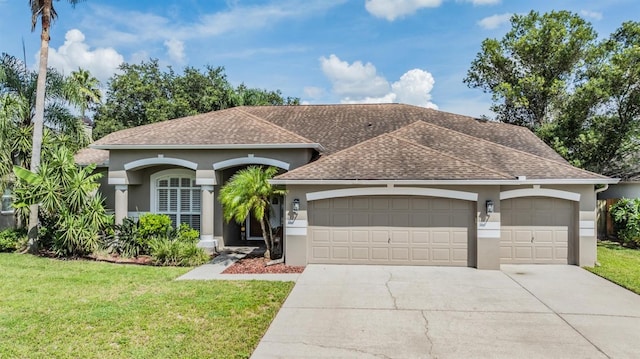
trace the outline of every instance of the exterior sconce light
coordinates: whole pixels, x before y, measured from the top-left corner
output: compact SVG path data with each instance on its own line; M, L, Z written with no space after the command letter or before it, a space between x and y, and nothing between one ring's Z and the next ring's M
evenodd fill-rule
M292 205L292 211L297 214L300 209L300 200L297 198L293 200Z
M486 213L489 214L493 213L494 211L494 204L492 200L487 200L486 203Z

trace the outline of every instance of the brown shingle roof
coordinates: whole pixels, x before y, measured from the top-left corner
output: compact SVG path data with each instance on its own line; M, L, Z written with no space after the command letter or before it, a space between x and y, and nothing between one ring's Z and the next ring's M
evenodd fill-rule
M75 163L79 165L84 166L91 164L95 164L99 167L108 165L109 157L109 151L105 150L96 149L90 148L85 148L78 151L74 156Z
M363 180L367 179L384 180L513 180L520 176L525 176L530 179L556 179L561 178L584 179L606 178L606 177L576 168L568 164L548 159L489 141L422 121L418 121L400 129L346 149L281 175L276 179L287 180L347 180L352 179Z
M391 180L457 180L480 179L511 179L508 175L478 165L460 158L453 157L391 134L385 134L322 158L317 161L278 176L277 179L328 180L376 180L380 179Z
M326 149L323 153L330 154L352 146L366 140L398 129L417 121L424 121L463 133L560 162L566 162L562 157L545 144L534 134L526 128L502 123L480 120L469 117L415 106L400 104L357 104L349 105L269 106L243 107L243 110L270 121L279 126L288 129L322 145Z
M95 142L93 146L101 148L105 147L122 145L188 146L259 144L313 144L310 140L249 113L245 112L241 107L223 110L155 123L114 132Z
M602 176L573 167L528 129L501 123L484 121L472 118L414 106L398 104L359 105L262 106L234 108L142 126L113 133L94 143L98 148L147 145L164 146L298 144L313 147L318 143L323 147L321 159L276 177L280 179L307 179L464 180L511 180L519 176L526 176L531 179L607 179Z

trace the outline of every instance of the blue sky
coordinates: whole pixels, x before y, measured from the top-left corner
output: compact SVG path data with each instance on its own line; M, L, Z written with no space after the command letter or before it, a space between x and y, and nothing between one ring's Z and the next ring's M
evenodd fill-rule
M49 64L67 73L79 67L88 69L105 83L122 61L135 63L152 58L178 69L188 65L200 68L206 65L224 66L229 80L235 85L242 82L251 87L281 90L284 95L300 97L304 103L399 102L438 108L445 111L474 116L489 115L490 96L478 90L468 88L462 81L484 38L501 38L509 29L509 14L537 11L568 10L577 13L590 22L601 37L606 37L627 20L639 21L640 1L634 0L354 0L231 0L225 1L203 0L87 0L72 8L63 0L54 4L60 16L53 26ZM27 0L0 0L0 51L22 57L22 40L25 44L27 63L35 68L39 44L39 28L32 34L30 27L30 12Z

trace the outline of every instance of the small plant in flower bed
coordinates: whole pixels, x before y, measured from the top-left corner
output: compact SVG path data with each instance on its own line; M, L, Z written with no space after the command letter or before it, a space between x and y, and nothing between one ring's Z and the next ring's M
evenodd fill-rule
M164 237L160 236L152 238L149 242L150 252L154 263L158 265L181 266L190 266L199 265L207 262L211 257L201 248L197 247L197 243L199 239L199 232L186 224L181 224L177 230L172 230L168 236Z
M137 221L130 218L125 218L122 224L115 226L114 234L105 244L105 248L114 254L128 258L149 255L153 264L167 266L193 266L202 264L210 260L210 256L201 248L197 247L200 232L183 223L175 230L171 225L171 220L168 216L160 214L145 214Z
M19 229L7 229L0 232L0 252L14 252L22 248L26 243L26 231Z

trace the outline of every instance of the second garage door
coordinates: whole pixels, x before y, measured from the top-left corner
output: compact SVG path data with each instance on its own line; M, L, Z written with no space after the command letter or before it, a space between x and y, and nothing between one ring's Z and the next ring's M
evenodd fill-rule
M500 244L501 263L528 264L568 264L569 240L573 234L573 227L574 207L571 201L551 198L531 197L510 199L501 201L501 239Z
M309 202L309 230L308 263L434 265L467 266L469 236L473 233L473 202L449 199L425 197L412 197L370 196L327 199Z

